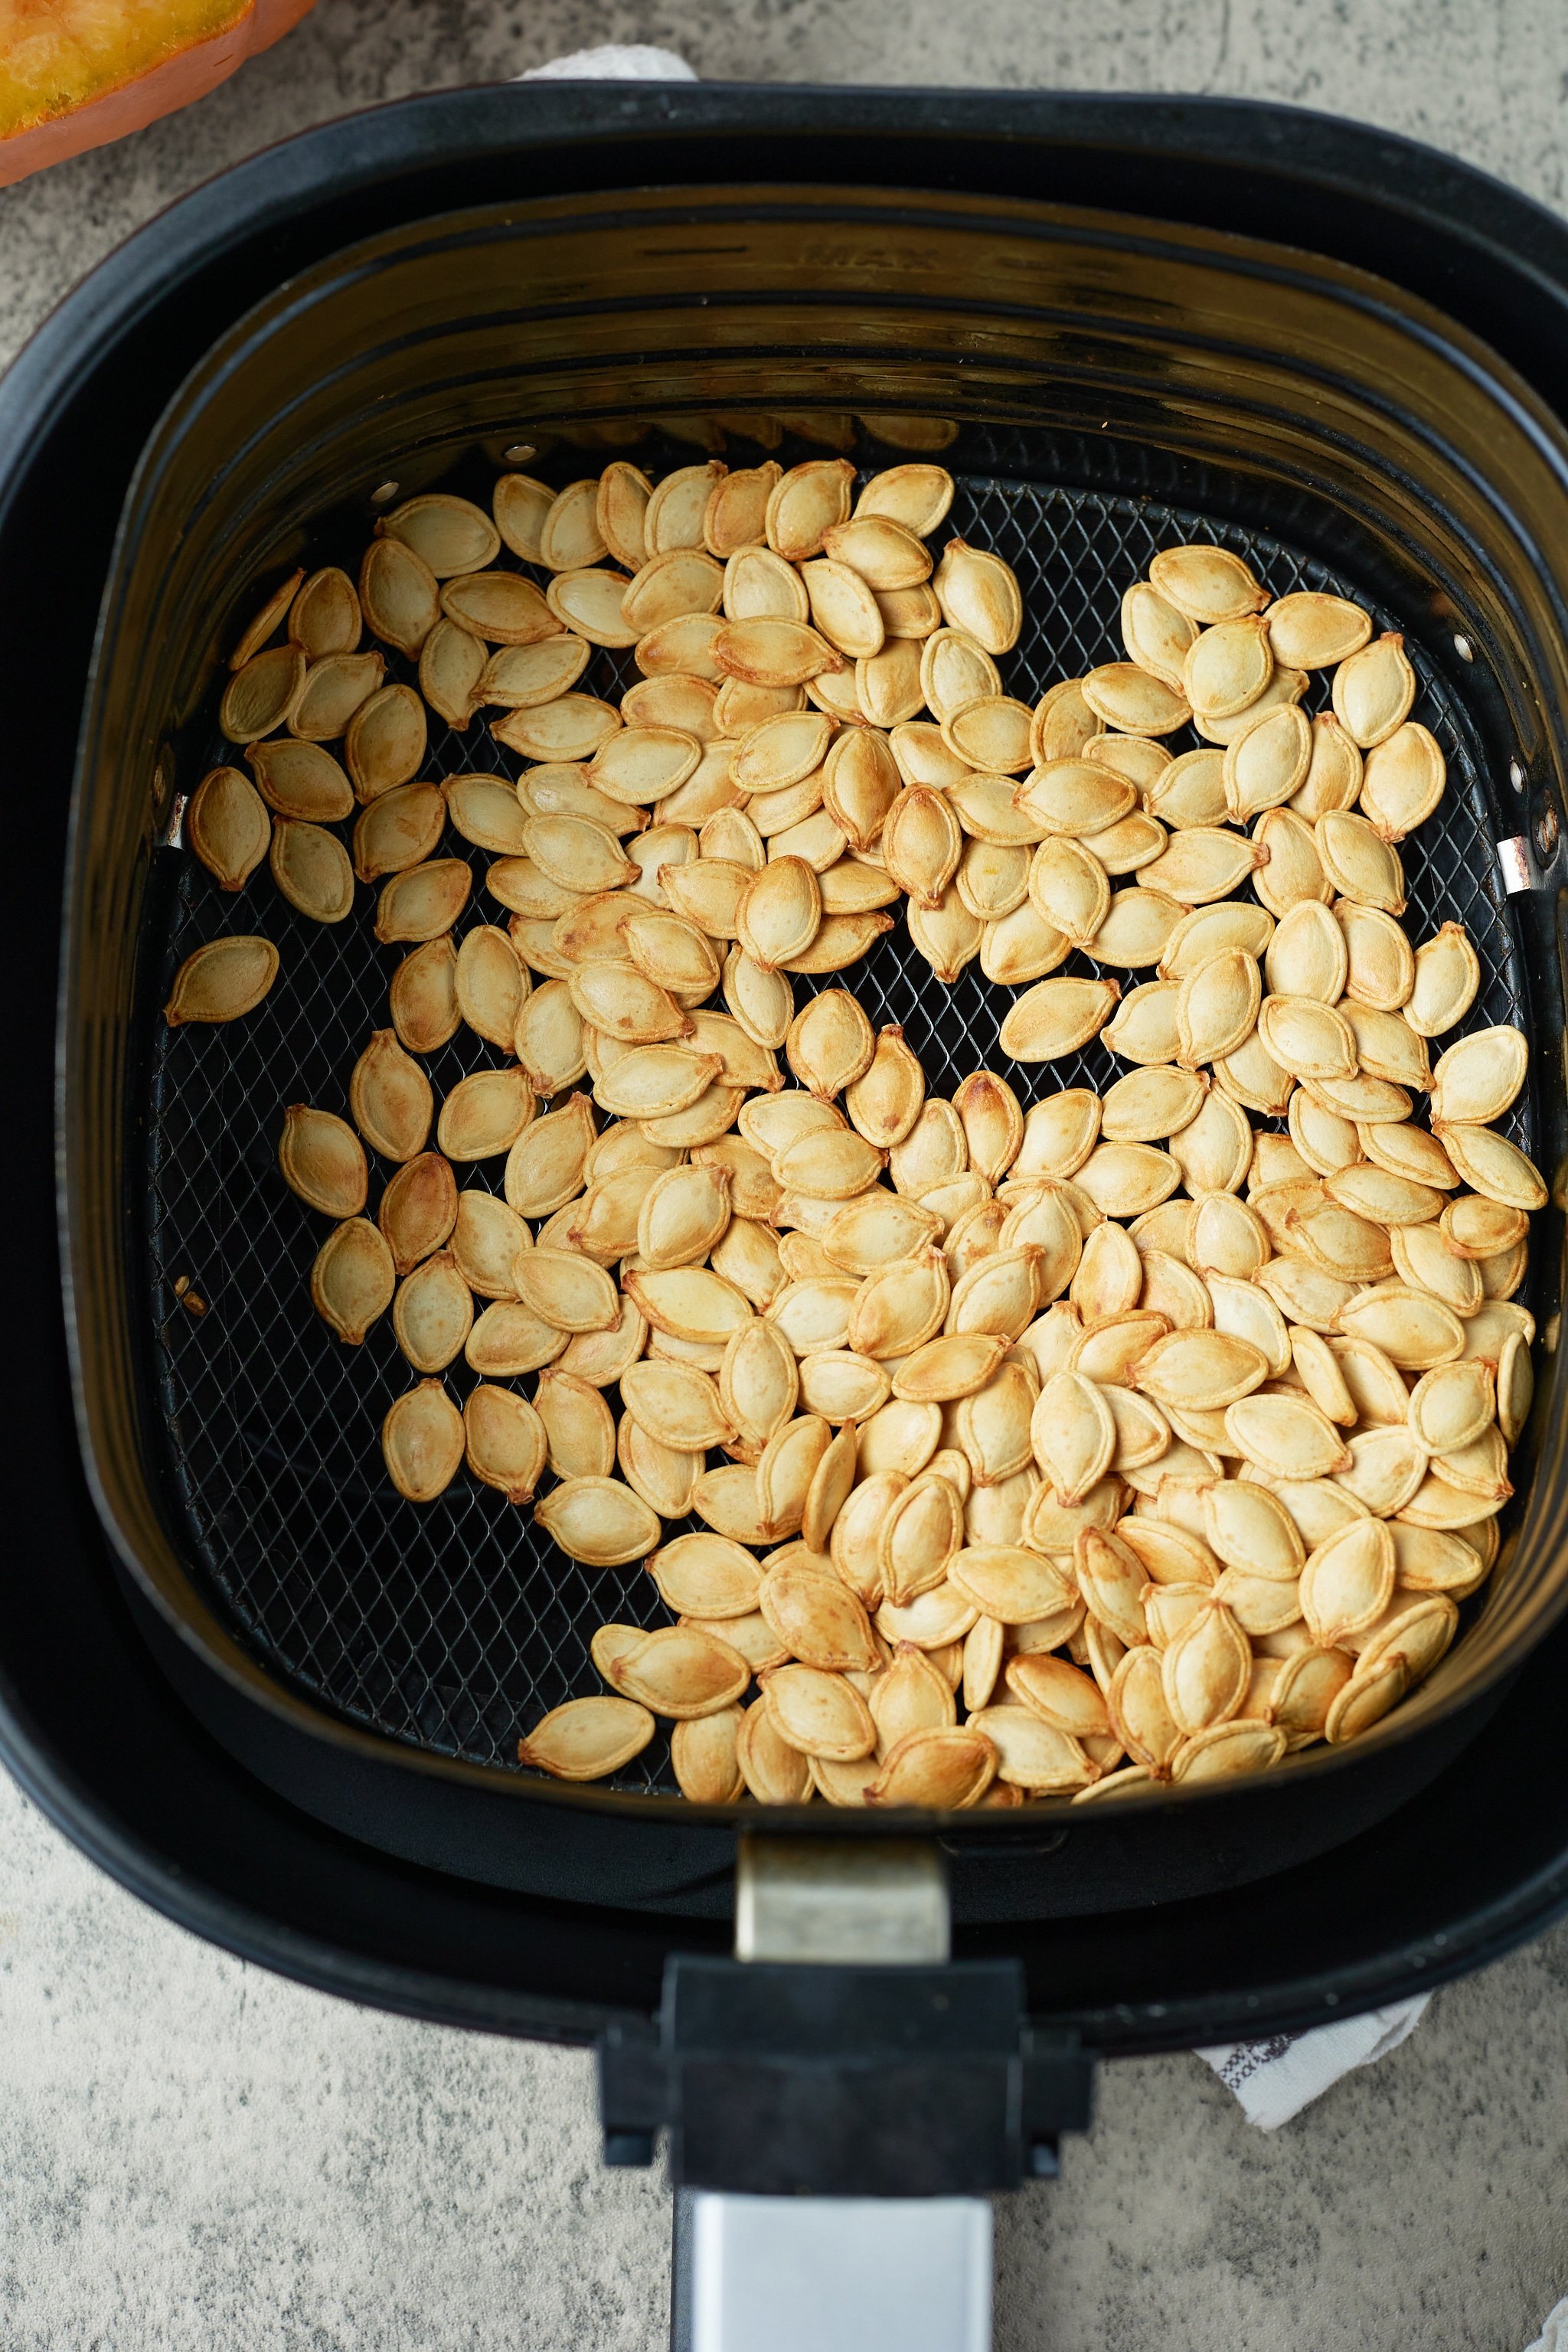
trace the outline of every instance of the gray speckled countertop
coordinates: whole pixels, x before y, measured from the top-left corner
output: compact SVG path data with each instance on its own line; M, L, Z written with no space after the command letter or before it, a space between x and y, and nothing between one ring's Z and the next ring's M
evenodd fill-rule
M409 2024L301 1990L216 1952L145 1910L91 1869L0 1779L0 2352L657 2352L666 2340L668 2203L657 2178L600 2169L587 2057ZM1068 2147L1063 2180L999 2207L997 2352L1520 2352L1568 2284L1568 1929L1440 1995L1412 2041L1272 2136L1258 2135L1196 2060L1172 2056L1107 2070L1094 2131ZM703 7L570 0L322 0L300 29L195 108L0 194L0 363L83 271L163 204L249 151L347 109L421 89L508 75L574 47L635 39L677 47L709 77L1214 91L1328 108L1429 140L1555 205L1568 205L1568 10L1551 0L707 0Z

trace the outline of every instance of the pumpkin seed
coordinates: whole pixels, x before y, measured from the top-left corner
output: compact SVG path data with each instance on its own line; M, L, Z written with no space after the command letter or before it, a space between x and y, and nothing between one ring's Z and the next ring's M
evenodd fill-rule
M571 1251L538 1246L521 1251L513 1266L516 1294L531 1314L554 1329L568 1332L614 1329L619 1319L619 1303L608 1275L592 1261Z
M847 1764L871 1753L876 1744L876 1727L864 1700L846 1676L805 1664L792 1663L767 1672L763 1680L763 1702L772 1728L782 1741L801 1753Z
M1313 830L1320 864L1331 885L1347 898L1396 916L1404 912L1405 902L1405 879L1398 855L1364 818L1348 812L1331 811L1320 817Z
M889 1504L881 1515L878 1532L877 1577L889 1603L901 1608L942 1582L964 1539L962 1497L949 1481L929 1471L916 1475Z
M1333 897L1333 887L1324 872L1319 855L1315 829L1292 809L1268 810L1258 820L1253 834L1254 846L1267 854L1254 877L1254 887L1265 908L1277 918L1282 918L1292 905L1302 899L1316 898L1326 902Z
M918 1204L874 1189L837 1211L823 1232L821 1247L832 1269L858 1276L870 1276L889 1265L903 1264L941 1234L937 1217Z
M1156 1339L1130 1371L1127 1384L1151 1395L1156 1402L1187 1410L1222 1410L1252 1391L1268 1375L1268 1361L1262 1350L1251 1341L1214 1329L1175 1330Z
M1360 789L1363 769L1361 751L1331 712L1318 713L1311 721L1311 754L1306 777L1291 798L1291 805L1309 824L1330 809L1352 807Z
M337 761L321 747L286 737L247 745L245 756L254 773L260 797L277 814L319 823L338 821L351 814L354 800L353 789Z
M400 1284L393 1303L394 1329L402 1351L416 1370L429 1374L445 1370L462 1350L473 1323L473 1301L468 1288L450 1252L439 1251L420 1262Z
M1392 1531L1382 1519L1355 1520L1317 1547L1308 1558L1300 1578L1302 1612L1319 1648L1334 1648L1343 1635L1354 1633L1371 1624L1387 1606L1394 1586L1394 1548Z
M1090 1325L1108 1315L1127 1311L1138 1305L1144 1280L1144 1260L1138 1244L1122 1226L1108 1219L1086 1237L1071 1286L1071 1299Z
M1528 1067L1528 1047L1522 1034L1507 1024L1471 1033L1446 1050L1437 1062L1434 1075L1432 1113L1434 1125L1457 1122L1486 1127L1502 1116L1519 1096Z
M1178 983L1175 1003L1179 1050L1173 1057L1186 1069L1220 1059L1235 1052L1249 1036L1258 1020L1262 998L1261 979L1256 959L1238 948L1211 957Z
M1071 1506L1081 1501L1109 1470L1117 1444L1116 1424L1110 1407L1096 1383L1078 1373L1062 1370L1045 1382L1034 1409L1029 1433L1035 1458L1062 1503Z
M1088 952L1100 963L1132 969L1157 964L1185 911L1181 904L1151 887L1135 887L1114 893L1105 919L1089 943Z
M487 1299L510 1299L518 1296L513 1276L519 1251L532 1246L528 1229L514 1211L490 1194L472 1190L457 1194L451 1171L438 1155L427 1155L399 1171L383 1200L383 1212L395 1187L408 1183L427 1161L431 1172L416 1190L411 1184L411 1209L419 1191L428 1194L433 1224L445 1214L455 1264L469 1289ZM396 1256L398 1241L389 1230ZM451 1209L446 1206L450 1191Z
M986 1332L947 1333L913 1349L900 1362L893 1379L894 1397L906 1402L946 1403L972 1394L988 1383L1006 1350L1007 1339Z
M1184 662L1198 634L1194 622L1148 582L1139 581L1122 593L1120 616L1122 642L1130 660L1174 690L1182 690Z
M1040 982L1016 999L1002 1022L998 1041L1004 1053L1024 1063L1054 1060L1078 1050L1104 1027L1121 993L1114 981L1055 979Z
M630 1698L610 1698L600 1693L593 1698L572 1698L540 1718L525 1739L517 1741L517 1760L549 1773L552 1780L602 1780L638 1756L654 1737L654 1716Z
M540 528L538 562L555 572L566 572L595 562L608 551L597 520L601 485L596 478L587 478L567 485L555 497Z
M481 1286L472 1280L472 1260L466 1248L459 1250L457 1231L460 1205L454 1175L448 1162L437 1153L425 1151L400 1167L384 1188L376 1219L389 1249L399 1279L453 1235L456 1262L470 1289ZM528 1245L527 1229L514 1218L515 1235L501 1258L500 1286L494 1290L482 1290L480 1295L512 1297L511 1270L518 1247Z
M739 1763L739 1735L743 1717L737 1705L705 1717L679 1721L672 1727L670 1741L671 1766L682 1794L689 1801L702 1804L730 1804L744 1795L746 1783Z
M805 1801L812 1792L812 1764L804 1753L784 1741L767 1711L764 1700L760 1698L743 1713L736 1738L736 1759L748 1791L761 1803L791 1804Z
M229 741L250 744L290 721L307 681L307 665L304 654L292 645L275 646L245 661L225 688L219 709L219 730Z
M1061 760L1037 767L1012 794L1013 804L1030 837L1057 836L1095 840L1129 815L1136 806L1136 788L1101 763L1083 760ZM1048 907L1040 909L1049 919Z
M926 1730L907 1735L888 1752L877 1775L865 1790L865 1803L877 1807L916 1806L930 1810L964 1810L980 1802L996 1770L997 1748L984 1732L967 1727Z
M429 940L450 929L467 904L472 884L472 873L465 859L430 859L386 880L379 895L374 925L375 938L384 943ZM342 860L342 872L348 873L346 855Z
M1307 669L1334 667L1367 645L1373 629L1370 616L1352 601L1319 592L1299 592L1277 600L1268 609L1266 624L1275 659L1284 665Z
M1158 892L1189 908L1228 897L1250 876L1268 862L1258 842L1225 829L1193 826L1177 833L1157 857L1137 870L1137 885Z
M567 982L553 979L531 992L521 1006L513 1033L513 1047L530 1087L538 1095L551 1097L583 1076L586 1067L585 1035L583 1020Z
M368 1187L368 1171L362 1144L347 1123L329 1112L299 1104L287 1108L279 1147L279 1170L291 1189L310 1206L337 1220L356 1217L364 1206Z
M1264 1770L1279 1761L1288 1749L1285 1733L1261 1721L1239 1719L1208 1727L1184 1740L1172 1761L1172 1780L1182 1782L1217 1780Z
M1141 984L1129 992L1113 1018L1105 1024L1102 1034L1105 1045L1120 1056L1142 1065L1166 1064L1175 1060L1180 1045L1178 1017L1181 987L1176 982L1153 982Z
M1360 800L1363 813L1387 842L1400 841L1433 814L1442 799L1446 779L1446 764L1440 749L1427 728L1407 720L1367 752Z
M644 511L643 530L645 545L650 559L666 551L700 547L703 541L708 504L717 485L722 480L724 468L714 460L677 469L665 477L653 489Z
M728 621L805 621L812 609L805 584L795 568L768 548L739 548L724 565L724 618Z
M945 468L933 464L910 462L872 475L856 503L855 515L886 515L919 537L929 536L946 516L954 494L954 480Z
M955 1700L945 1676L927 1654L908 1644L900 1645L890 1665L872 1682L868 1702L878 1731L879 1755L885 1758L903 1739L912 1734L952 1727L955 1718Z
M1240 1477L1215 1482L1205 1488L1201 1507L1206 1544L1226 1566L1290 1585L1300 1574L1306 1556L1302 1539L1292 1517L1279 1498L1258 1482Z
M1171 733L1193 718L1192 709L1184 693L1131 663L1110 663L1091 670L1082 682L1083 699L1106 726L1131 735L1158 737Z
M1162 1658L1162 1687L1169 1713L1180 1730L1191 1736L1225 1723L1237 1712L1246 1696L1251 1667L1251 1653L1245 1636L1224 1601L1210 1595L1168 1644Z
M1197 624L1207 626L1256 613L1268 604L1268 597L1242 559L1221 548L1204 545L1183 545L1161 551L1151 560L1150 581L1161 595Z
M759 1318L739 1324L727 1339L718 1378L719 1401L724 1413L742 1437L760 1452L793 1413L800 1386L795 1353L775 1323Z
M1526 1239L1529 1221L1522 1211L1475 1195L1465 1194L1443 1209L1439 1225L1446 1244L1461 1256L1485 1260L1511 1248Z
M279 819L272 827L268 861L270 872L283 897L300 913L321 923L340 922L353 910L353 872L341 841L322 827L299 820Z
M1425 1130L1402 1122L1389 1123L1365 1122L1356 1131L1369 1161L1392 1174L1433 1189L1452 1190L1459 1181L1443 1146Z
M947 627L963 632L990 655L996 656L1013 649L1022 628L1022 600L1016 573L1001 558L956 538L949 541L931 580Z
M1323 1477L1348 1467L1351 1458L1340 1432L1310 1398L1274 1394L1244 1398L1226 1411L1226 1425L1245 1458L1277 1477L1304 1481Z
M437 575L414 545L395 537L377 537L364 553L359 574L358 601L365 622L374 635L409 656L416 656L444 609Z
M1480 1266L1450 1250L1437 1227L1430 1223L1389 1231L1390 1252L1398 1278L1437 1298L1463 1322L1470 1318L1479 1307L1485 1295Z
M1251 614L1212 625L1196 635L1184 656L1178 688L1193 709L1209 719L1231 717L1246 709L1262 693L1275 667L1267 622Z
M1484 1127L1444 1123L1440 1119L1434 1122L1434 1131L1462 1181L1490 1201L1528 1213L1545 1206L1548 1190L1531 1160L1507 1139Z
M303 569L295 569L265 600L242 633L229 659L230 671L240 670L275 633L291 608L305 576Z
M1404 651L1404 638L1396 633L1385 633L1344 659L1336 669L1332 688L1333 709L1342 724L1363 751L1387 741L1406 719L1415 695L1415 676Z
M403 871L430 856L438 842L446 821L447 803L440 790L430 784L404 784L382 793L362 811L353 832L353 866L360 879L371 884L389 873ZM509 788L504 788L520 820L521 814Z
M405 1162L423 1150L435 1108L430 1084L418 1065L405 1053L391 1030L376 1031L354 1066L350 1084L350 1108L355 1124L367 1142L385 1158Z
M465 1457L471 1472L483 1483L500 1491L516 1506L531 1500L546 1462L547 1442L543 1424L533 1406L512 1391L482 1382L470 1392L463 1410Z
M624 1696L633 1698L657 1714L679 1722L719 1713L731 1708L750 1683L751 1670L746 1661L717 1634L689 1623L647 1633L638 1644L605 1663L607 1676ZM565 1488L562 1487L534 1511L538 1518ZM646 1509L628 1490L623 1489L631 1504ZM608 1481L574 1484L611 1485ZM554 1525L550 1531L562 1540Z
M499 477L492 494L492 512L502 539L512 551L530 562L540 562L541 536L543 521L554 501L555 493L543 484L520 473L506 473Z
M680 1537L651 1554L644 1563L667 1605L681 1615L721 1621L744 1616L756 1609L764 1580L754 1557L737 1543L709 1532Z
M238 891L268 853L272 833L272 824L263 801L247 779L233 767L221 767L209 772L192 796L185 815L186 836L194 853L226 892Z
M392 1302L396 1283L391 1251L378 1227L361 1216L353 1216L337 1224L317 1254L310 1276L310 1297L315 1308L340 1339L350 1345L361 1345L370 1328Z
M1465 1016L1479 992L1480 976L1479 961L1463 925L1448 921L1415 953L1413 983L1407 993L1404 1015L1419 1036L1432 1037L1443 1034Z
M899 1266L868 1275L857 1290L847 1325L847 1344L855 1352L876 1360L910 1356L940 1331L949 1303L950 1288L945 1262L939 1249L927 1247Z
M1334 1006L1344 992L1351 961L1345 933L1330 910L1319 901L1304 900L1292 907L1278 926L1265 952L1264 968L1269 990L1277 997L1310 999L1327 1006Z
M456 1474L464 1455L464 1423L438 1380L427 1379L395 1402L383 1421L382 1451L392 1483L407 1500L423 1503L436 1499Z
M820 552L826 531L847 520L855 468L846 459L810 459L785 471L771 488L765 509L765 534L769 547L788 562L796 564Z

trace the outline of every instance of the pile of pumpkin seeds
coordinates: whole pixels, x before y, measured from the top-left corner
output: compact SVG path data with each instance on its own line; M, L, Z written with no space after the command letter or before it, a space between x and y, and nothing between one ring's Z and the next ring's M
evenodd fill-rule
M1410 942L1399 844L1437 808L1446 772L1401 642L1337 595L1268 592L1223 547L1168 547L1121 600L1125 659L1058 683L1033 708L1004 688L1023 602L1007 563L941 530L954 488L940 464L910 461L871 478L831 458L648 476L624 460L561 491L505 473L488 513L458 496L417 496L383 519L361 567L285 581L237 647L220 722L246 761L206 776L187 814L192 849L233 890L265 860L291 906L335 923L375 884L375 938L408 949L337 1112L296 1104L282 1122L282 1174L332 1224L310 1276L316 1309L352 1345L387 1310L416 1380L385 1413L382 1451L399 1493L429 1503L462 1471L526 1505L565 1553L592 1568L643 1560L672 1622L601 1626L591 1647L605 1691L556 1706L519 1744L521 1762L570 1780L614 1774L668 1720L678 1783L690 1800L957 1807L1071 1800L1268 1769L1299 1747L1364 1732L1433 1669L1495 1559L1510 1449L1531 1407L1532 1318L1516 1302L1542 1179L1498 1126L1525 1081L1526 1040L1506 1026L1460 1036L1480 968L1460 925ZM902 909L911 940L944 983L971 963L1010 990L993 1069L935 1098L897 1026L876 1031L846 985L795 1004L790 975L847 972ZM279 964L268 940L231 936L197 950L175 980L170 1022L233 1019L261 1001ZM482 710L526 772L423 782L428 709L460 731ZM1129 1066L1103 1096L1069 1087L1022 1109L1005 1066L1059 1062L1097 1035ZM436 1099L421 1060L466 1024L501 1057ZM486 852L497 917L452 943L472 872L439 851L446 826ZM633 648L639 677L616 707L575 689L595 646ZM418 662L419 688L388 682L365 632ZM1331 710L1309 721L1301 698L1314 671L1332 670ZM460 1184L465 1165L504 1159L501 1195ZM440 1377L460 1355L480 1379L460 1411ZM395 1169L370 1216L368 1150ZM1192 721L1203 748L1173 758L1163 740ZM1100 974L1051 977L1076 948ZM503 544L548 582L494 566Z

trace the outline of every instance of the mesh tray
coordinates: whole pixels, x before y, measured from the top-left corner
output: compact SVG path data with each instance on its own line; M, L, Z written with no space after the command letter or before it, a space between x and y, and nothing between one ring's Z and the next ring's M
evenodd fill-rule
M405 1744L512 1770L519 1733L563 1698L598 1688L587 1642L604 1621L669 1622L641 1565L593 1570L566 1559L520 1510L463 1473L433 1506L405 1503L386 1481L378 1443L384 1412L413 1380L384 1317L358 1349L338 1344L310 1307L307 1275L325 1225L283 1185L275 1158L283 1107L304 1100L346 1115L348 1075L372 1028L387 1025L387 984L403 951L374 940L374 894L362 887L348 922L326 929L295 915L262 867L238 897L226 897L189 855L155 859L147 944L160 1005L180 960L224 930L265 931L281 949L280 976L258 1013L232 1027L168 1029L149 1012L149 1107L131 1204L147 1292L155 1428L166 1498L193 1570L241 1641L277 1675L339 1715ZM1025 634L1003 666L1007 690L1031 701L1055 680L1121 656L1119 596L1160 546L1192 538L1216 540L1247 557L1275 593L1309 587L1357 595L1356 585L1273 540L1142 499L973 474L962 476L948 527L1012 562L1025 594ZM1402 845L1415 942L1449 919L1464 922L1479 954L1483 982L1466 1028L1528 1021L1521 961L1501 889L1476 737L1419 645L1406 642L1422 688L1415 708L1446 752L1449 785L1438 815ZM847 976L873 1023L900 1022L934 1094L948 1095L972 1068L996 1066L1003 994L973 966L951 991L936 982L900 922ZM432 731L426 775L478 770L516 776L524 765L477 720L467 733ZM1063 1065L1005 1068L1025 1104L1076 1083L1104 1090L1121 1068L1098 1043ZM462 1075L504 1058L465 1030L426 1061L438 1100ZM612 1785L675 1792L662 1735ZM636 675L630 654L595 654L581 688L615 699ZM208 731L181 746L186 782L230 752ZM469 850L477 886L458 930L503 917L481 888L487 854ZM462 1183L500 1190L500 1160L460 1171ZM177 1302L181 1276L208 1303L198 1318ZM459 1402L476 1379L460 1361L447 1376ZM1506 1124L1529 1150L1527 1097ZM1326 707L1326 679L1316 677L1305 707ZM390 655L387 677L413 679L413 666ZM1096 969L1075 954L1063 971Z

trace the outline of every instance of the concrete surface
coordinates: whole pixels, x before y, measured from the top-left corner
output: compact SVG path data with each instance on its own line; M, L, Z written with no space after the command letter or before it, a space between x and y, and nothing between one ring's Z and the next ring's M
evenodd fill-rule
M0 1781L0 2352L658 2352L666 2322L668 2203L657 2179L598 2168L587 2059L400 2023L295 1989L215 1952L142 1909L85 1864L10 1786ZM1441 1995L1412 2041L1271 2137L1256 2133L1197 2061L1173 2057L1111 2071L1094 2132L1070 2149L1062 2182L1009 2201L999 2216L998 2352L1519 2352L1568 2283L1568 1931ZM1452 149L1554 205L1568 205L1568 14L1556 0L710 0L705 7L568 0L323 0L300 31L195 109L0 194L0 362L90 264L169 199L267 141L376 99L515 72L568 48L622 38L674 46L708 77L1212 90L1292 100L1368 119Z

